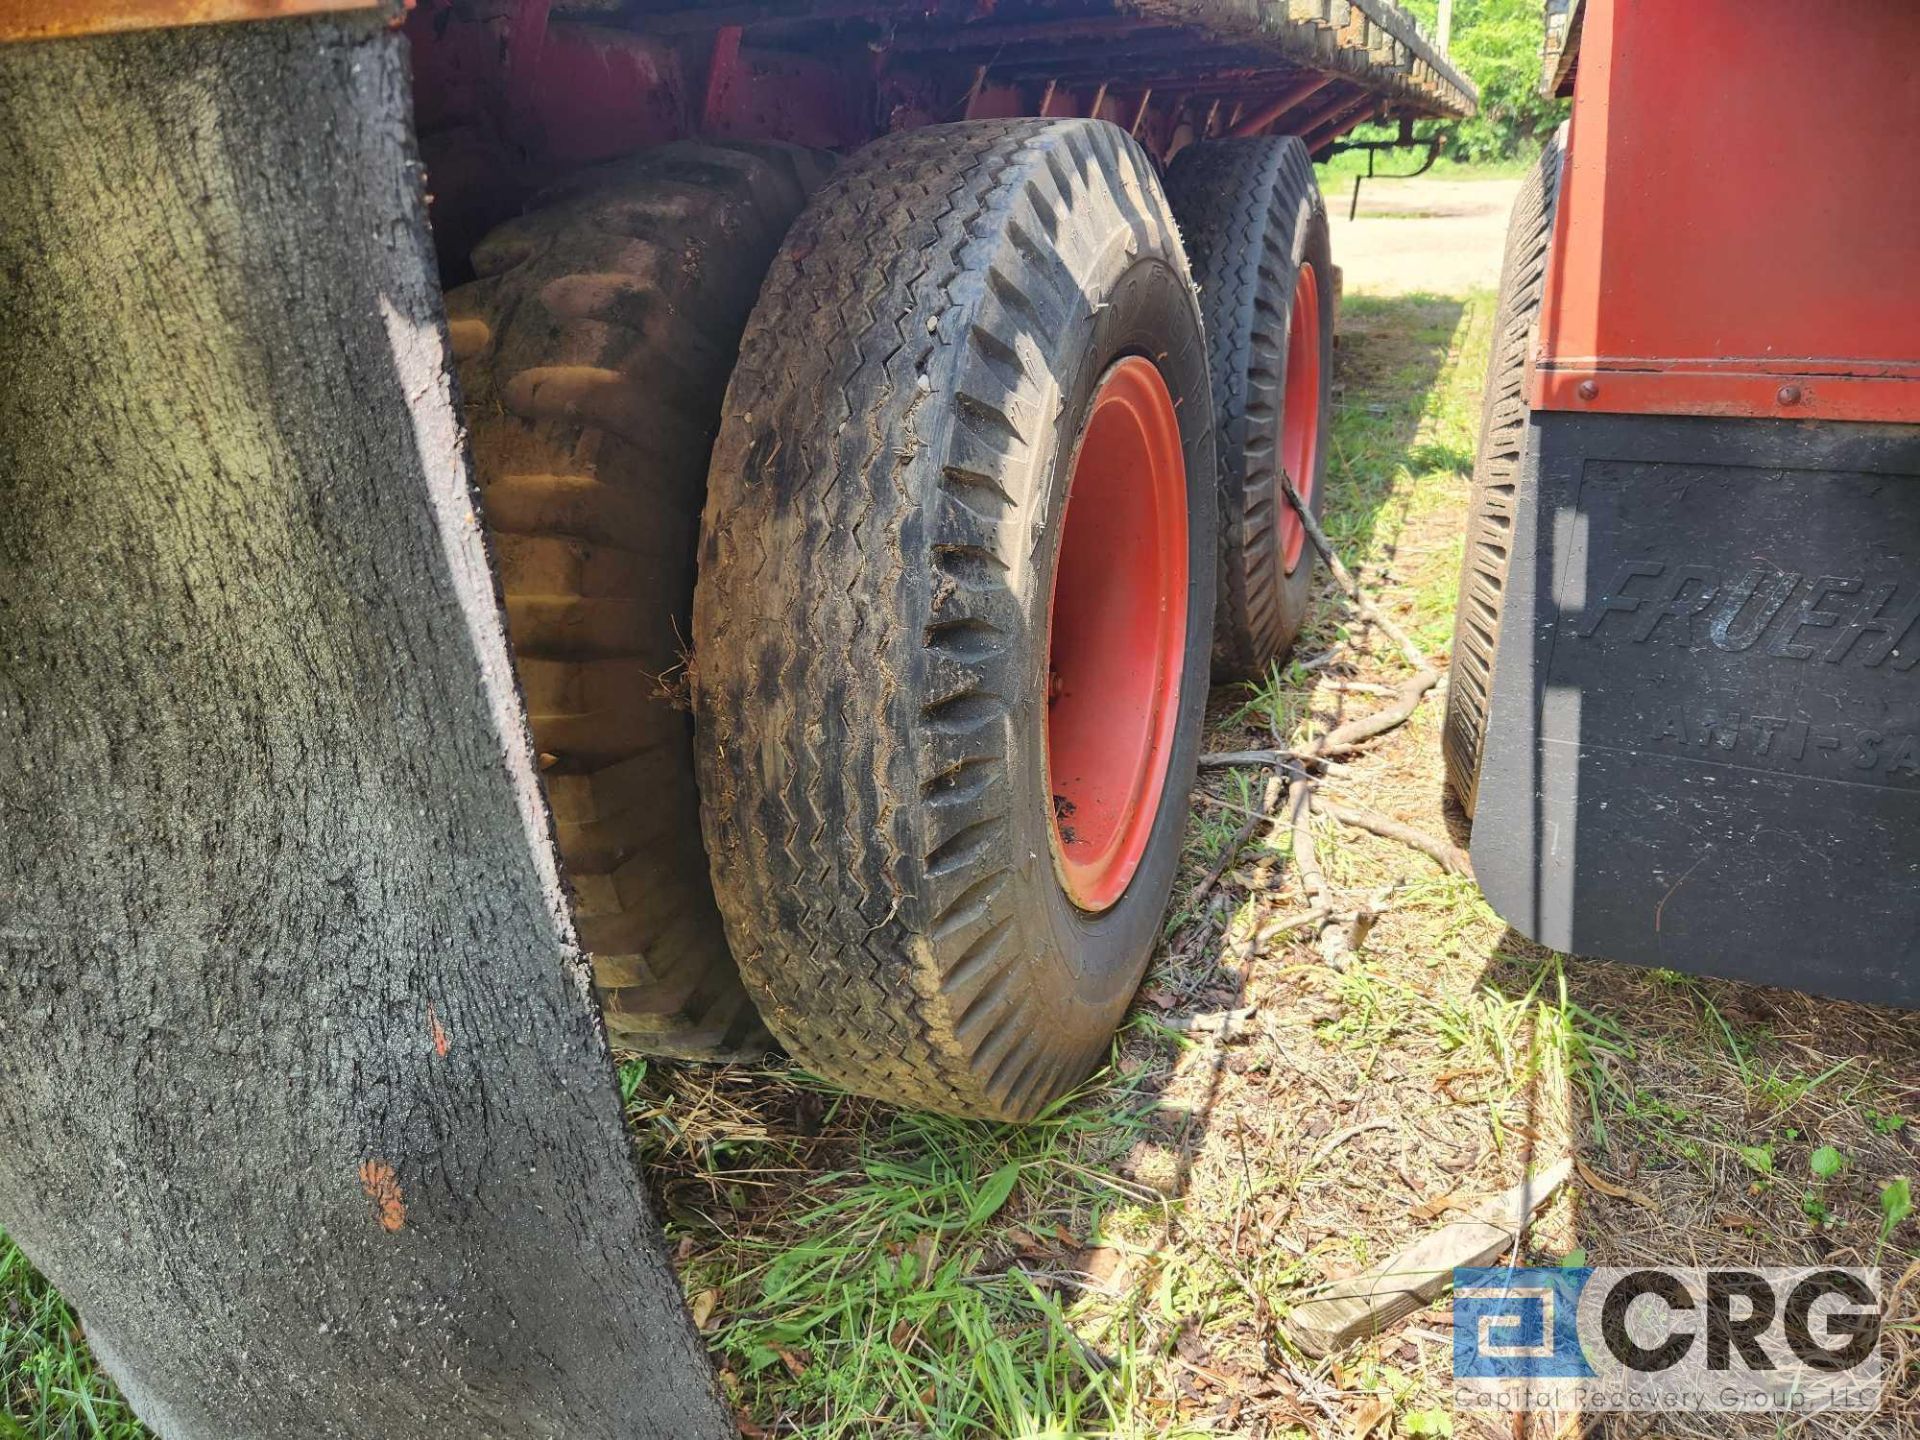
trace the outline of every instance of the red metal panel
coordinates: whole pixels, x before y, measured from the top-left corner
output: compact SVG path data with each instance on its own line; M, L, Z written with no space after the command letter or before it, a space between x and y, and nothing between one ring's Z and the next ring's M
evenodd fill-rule
M677 50L614 28L555 23L548 28L537 51L534 71L526 80L524 108L533 123L524 132L539 143L529 147L547 163L569 166L612 158L644 146L663 143L689 132L687 115L693 104Z
M1573 110L1572 130L1530 397L1536 407L1573 410L1920 422L1920 7L1911 0L1851 0L1844 8L1779 0L1588 0Z

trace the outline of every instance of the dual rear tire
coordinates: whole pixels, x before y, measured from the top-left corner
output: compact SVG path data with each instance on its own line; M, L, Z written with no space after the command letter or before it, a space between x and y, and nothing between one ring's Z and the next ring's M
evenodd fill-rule
M590 954L607 1030L618 1047L709 1059L765 1053L771 1045L729 953L700 842L690 716L676 684L689 631L697 537L713 431L740 336L776 247L826 167L806 152L786 148L674 144L582 172L536 198L533 210L493 231L473 252L477 280L448 292L447 307L482 507L505 598L508 627L583 947Z
M1317 424L1332 317L1323 217L1293 196L1311 168L1263 142L1217 146L1258 194L1259 223L1181 214L1211 268L1196 295L1174 214L1144 153L1117 127L1077 120L939 126L876 141L824 183L757 277L816 173L803 155L681 147L587 182L482 245L479 283L449 297L488 512L562 844L616 1044L685 1055L737 1053L765 1043L754 1015L806 1066L856 1091L954 1113L1017 1120L1040 1112L1100 1060L1147 964L1179 859L1210 671L1252 674L1293 638L1310 560L1289 549L1272 467L1286 461L1283 411L1302 375ZM673 664L686 635L694 725L634 687ZM675 194L676 165L714 167L735 199L716 209ZM680 387L681 411L642 411L690 357L714 363ZM689 875L697 808L712 882ZM1309 496L1319 492L1315 446L1292 457ZM680 269L658 265L659 225L674 225ZM696 588L687 526L704 477ZM752 273L759 297L749 320L732 281ZM661 772L603 799L604 776ZM636 504L580 509L609 486Z

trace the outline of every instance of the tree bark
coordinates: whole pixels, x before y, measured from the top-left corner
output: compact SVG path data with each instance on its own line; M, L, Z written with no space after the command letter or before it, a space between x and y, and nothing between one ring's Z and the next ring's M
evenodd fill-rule
M586 966L574 942L459 433L411 124L404 40L375 14L47 42L0 49L0 766L0 1222L82 1313L90 1341L143 1419L167 1437L715 1437L732 1433L636 1176Z

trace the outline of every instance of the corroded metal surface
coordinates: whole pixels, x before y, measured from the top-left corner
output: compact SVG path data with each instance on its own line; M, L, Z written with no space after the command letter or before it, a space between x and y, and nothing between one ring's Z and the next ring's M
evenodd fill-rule
M57 5L41 0L0 0L0 42L47 39L94 34L376 8L384 0L62 0Z
M652 0L622 22L661 39L713 33L722 26L743 26L748 47L777 38L781 46L826 51L856 40L888 64L969 64L984 69L970 114L999 113L993 92L997 85L1053 82L1063 88L1107 82L1136 96L1142 88L1217 96L1251 116L1312 73L1334 77L1352 109L1416 115L1465 116L1474 112L1478 93L1393 0L890 0L761 0L757 3L694 4L689 0ZM556 11L585 16L601 0L558 0Z

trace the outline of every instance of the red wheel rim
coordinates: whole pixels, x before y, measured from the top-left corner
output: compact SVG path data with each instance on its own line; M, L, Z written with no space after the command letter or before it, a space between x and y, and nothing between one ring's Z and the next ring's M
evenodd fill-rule
M1093 397L1079 438L1064 513L1049 613L1046 744L1055 872L1072 903L1086 911L1105 911L1123 895L1146 850L1163 792L1178 715L1187 623L1188 525L1184 455L1174 401L1157 367L1142 357L1126 357L1112 364Z
M1303 501L1311 507L1316 479L1321 397L1321 324L1319 292L1313 264L1303 261L1298 269L1290 309L1280 459ZM1282 551L1285 573L1294 573L1306 543L1305 529L1291 506L1280 496Z

